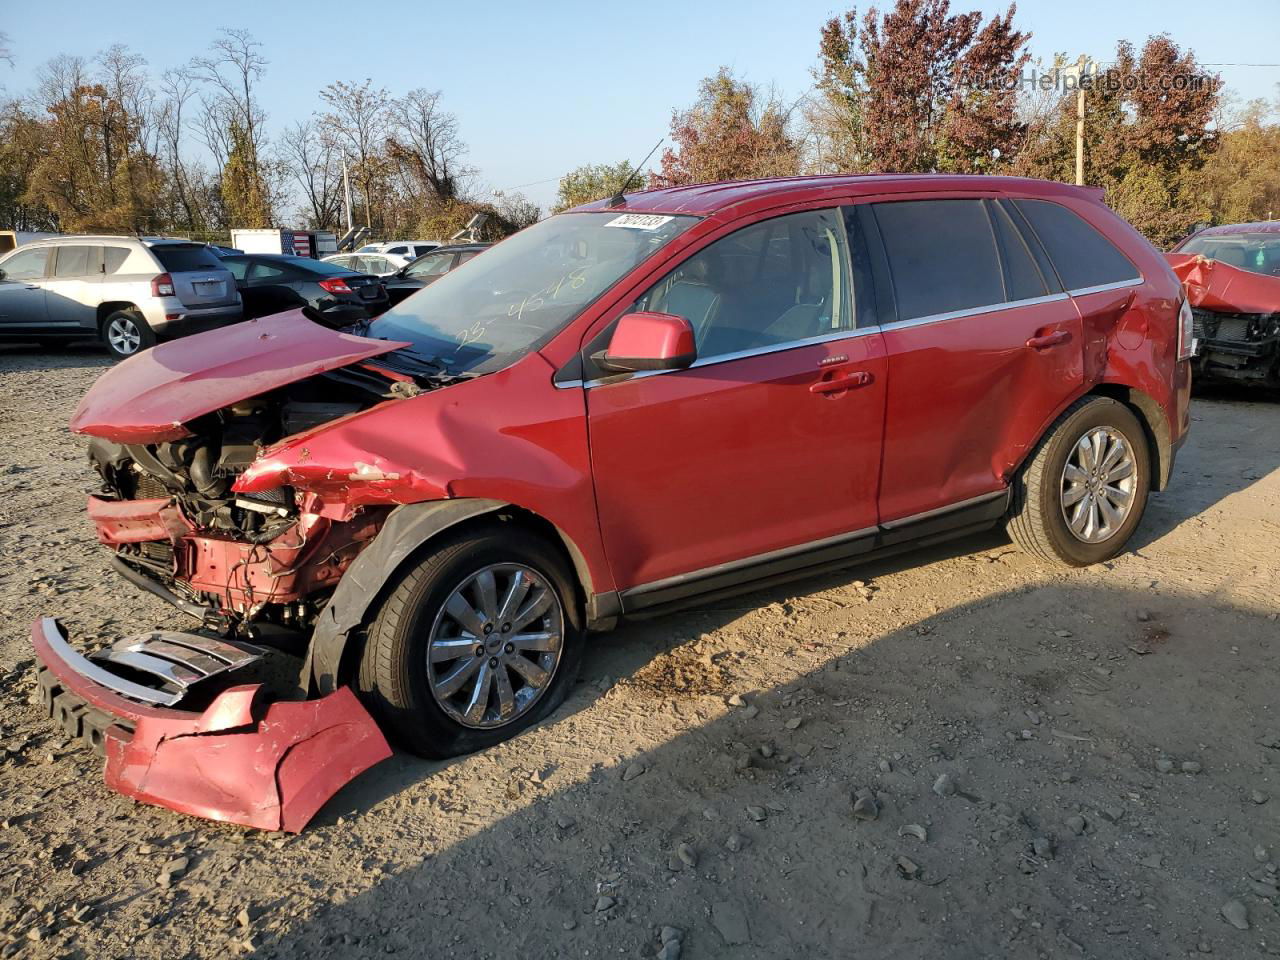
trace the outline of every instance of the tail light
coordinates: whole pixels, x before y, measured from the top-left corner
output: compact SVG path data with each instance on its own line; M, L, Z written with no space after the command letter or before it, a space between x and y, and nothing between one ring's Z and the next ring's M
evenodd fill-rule
M156 297L174 296L175 290L171 276L167 272L154 277L151 283L152 295Z
M353 292L344 279L340 278L326 278L318 281L319 286L327 292L333 294L349 294Z
M1189 359L1196 354L1196 344L1194 336L1194 320L1192 310L1187 300L1183 298L1179 311L1178 320L1178 336L1177 359L1180 361Z

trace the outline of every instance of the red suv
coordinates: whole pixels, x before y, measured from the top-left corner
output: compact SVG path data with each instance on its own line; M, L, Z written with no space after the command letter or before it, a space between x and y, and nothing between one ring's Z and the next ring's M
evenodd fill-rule
M305 706L353 688L398 741L426 756L456 755L505 740L554 710L573 682L587 632L733 591L1003 524L1017 543L1043 560L1081 566L1116 556L1140 521L1149 490L1163 488L1188 427L1190 312L1164 258L1087 189L1023 179L946 176L834 176L696 185L594 202L525 229L358 330L337 333L290 312L153 348L107 372L83 399L71 426L88 436L103 486L88 511L121 574L202 621L200 632L136 638L83 658L51 618L35 625L49 703L70 731L101 740L101 713L118 717L106 733L108 764L129 745L154 781L165 742L150 717L207 734L227 695L208 694L268 645L305 649ZM117 771L113 782L132 794L208 813L210 805L173 800L174 785L135 782ZM258 705L235 717L268 727Z

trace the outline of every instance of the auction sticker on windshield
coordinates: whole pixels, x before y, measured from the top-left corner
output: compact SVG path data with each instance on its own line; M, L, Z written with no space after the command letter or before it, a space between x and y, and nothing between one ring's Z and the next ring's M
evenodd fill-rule
M622 214L603 225L609 227L618 227L645 230L654 230L672 221L675 217L669 216L634 214Z

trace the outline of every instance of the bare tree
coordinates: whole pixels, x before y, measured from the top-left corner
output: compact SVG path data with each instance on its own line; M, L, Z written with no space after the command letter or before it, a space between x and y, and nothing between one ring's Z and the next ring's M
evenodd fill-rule
M445 201L456 198L460 191L460 179L472 173L461 164L467 148L460 138L457 117L440 106L441 91L429 91L420 88L411 91L403 97L392 100L390 106L390 128L387 143L388 155L422 192L430 192L436 200Z
M206 218L191 186L192 176L183 156L188 104L195 95L198 80L189 72L181 69L169 69L160 77L161 103L156 113L156 128L160 154L170 177L174 200L187 227L194 228L205 226Z
M11 41L8 35L0 30L0 61L8 62L11 67L15 66L12 54L10 45Z
M217 104L216 112L222 121L236 121L255 154L262 149L261 129L266 117L256 98L255 85L262 77L268 62L259 51L262 46L247 30L225 28L220 31L222 35L210 45L211 56L193 58L190 69L195 77L211 86L215 92L211 102ZM225 147L225 135L221 141Z
M372 228L374 221L373 207L385 176L386 163L382 153L388 127L389 94L385 89L373 88L369 79L361 83L339 81L329 84L319 94L330 108L319 118L324 130L354 162L354 175L364 199L366 226Z
M210 88L212 95L202 98L198 125L201 137L218 162L225 204L231 215L266 223L273 219L273 207L278 200L281 184L280 165L272 161L264 129L266 115L256 97L256 84L261 80L268 62L261 52L262 46L246 29L223 29L210 46L210 55L191 60L190 73ZM233 176L228 176L228 165L234 166Z
M341 206L341 154L333 139L315 119L297 122L283 133L279 140L282 160L290 174L301 190L307 206L307 214L316 228L332 227L338 225Z

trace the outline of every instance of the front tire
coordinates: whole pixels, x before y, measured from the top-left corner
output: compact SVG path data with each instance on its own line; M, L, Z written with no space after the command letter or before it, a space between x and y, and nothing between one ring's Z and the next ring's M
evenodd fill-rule
M1150 486L1151 462L1146 434L1133 412L1116 400L1097 396L1082 398L1067 409L1044 436L1013 483L1013 497L1006 529L1020 548L1046 562L1079 567L1110 560L1122 550L1143 516Z
M102 339L112 357L117 360L125 359L156 344L157 339L155 334L136 307L113 312L104 319L102 326Z
M545 718L563 702L578 673L585 637L574 582L560 552L544 540L509 523L465 531L445 541L403 575L386 596L368 632L358 677L358 690L394 738L416 754L438 759L473 752L507 740Z

